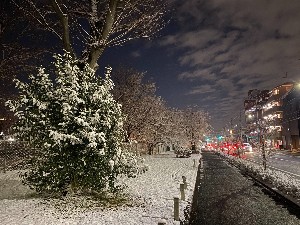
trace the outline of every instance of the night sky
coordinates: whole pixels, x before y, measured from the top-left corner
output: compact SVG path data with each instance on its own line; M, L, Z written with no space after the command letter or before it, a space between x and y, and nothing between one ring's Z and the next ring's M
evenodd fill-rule
M147 71L146 78L155 81L158 87L158 95L162 96L169 106L183 108L189 105L198 105L212 116L211 122L216 131L220 130L234 118L233 122L237 121L239 111L243 109L243 101L246 97L249 89L270 89L282 83L289 81L299 81L300 63L300 0L294 0L202 0L174 1L171 23L152 41L142 40L119 47L108 49L101 59L100 65L109 65L116 67L121 64L131 66L141 71ZM287 78L282 78L287 74Z

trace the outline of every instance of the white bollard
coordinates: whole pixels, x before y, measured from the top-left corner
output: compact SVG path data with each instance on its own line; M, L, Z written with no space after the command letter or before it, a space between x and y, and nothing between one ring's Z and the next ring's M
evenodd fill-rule
M175 221L179 221L179 198L178 197L174 197L174 219Z

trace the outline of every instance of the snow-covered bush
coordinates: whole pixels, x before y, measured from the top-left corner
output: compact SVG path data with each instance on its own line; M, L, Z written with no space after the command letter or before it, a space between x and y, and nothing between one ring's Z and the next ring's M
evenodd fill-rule
M111 92L113 88L113 83L109 76L111 69L108 68L104 79L97 77L94 71L86 65L83 69L78 68L77 63L67 54L62 56L56 55L54 79L41 67L36 76L30 76L27 84L16 79L16 85L20 93L20 98L15 101L10 101L6 103L19 119L14 129L21 140L28 141L35 150L29 162L30 170L23 175L23 181L38 192L65 193L69 191L84 192L100 192L104 190L115 190L115 182L118 175L123 174L134 176L137 169L137 161L134 155L121 149L121 143L123 136L123 119L121 111L121 106L114 101Z

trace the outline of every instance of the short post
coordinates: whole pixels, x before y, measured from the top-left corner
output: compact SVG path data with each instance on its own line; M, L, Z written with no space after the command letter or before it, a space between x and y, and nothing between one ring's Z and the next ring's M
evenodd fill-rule
M174 197L174 219L175 221L179 221L179 198L178 197Z
M2 172L6 173L6 169L7 159L7 149L8 145L6 144L6 140L2 143L4 143L3 146L4 146L3 151L4 149L4 171Z
M166 225L166 220L162 219L158 221L158 225Z
M194 169L196 166L196 159L193 159L194 164L193 165Z
M182 176L184 187L184 189L187 189L187 185L186 178L185 176Z
M184 184L180 184L180 190L181 196L181 200L185 201L185 195L184 188Z

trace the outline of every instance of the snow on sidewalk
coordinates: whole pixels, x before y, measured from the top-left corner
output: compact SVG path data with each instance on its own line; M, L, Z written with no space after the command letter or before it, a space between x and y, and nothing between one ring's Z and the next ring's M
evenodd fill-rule
M97 206L87 207L79 207L75 204L70 203L57 205L57 201L47 201L37 198L19 198L11 199L10 195L0 201L0 220L2 225L12 225L16 224L21 225L42 225L46 224L61 225L102 225L106 224L113 225L126 224L130 225L147 224L145 225L157 224L159 220L165 219L168 224L180 224L173 219L173 213L174 197L180 197L180 192L179 188L182 181L182 176L186 176L188 185L186 192L186 201L180 201L180 218L184 219L183 212L184 208L191 202L197 173L199 155L193 155L189 158L176 158L174 154L167 154L156 156L145 156L145 163L149 166L149 170L136 178L124 179L123 182L129 186L126 191L132 198L132 206L123 206L107 208ZM0 174L0 192L8 180L7 175ZM197 164L194 168L194 158ZM20 191L20 184L16 190ZM10 176L16 181L16 177ZM11 187L12 191L15 188ZM24 187L27 192L29 191Z

